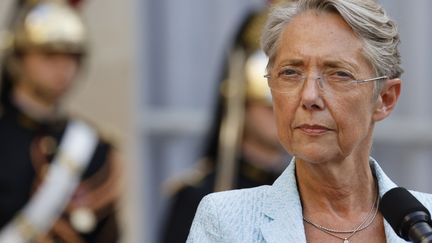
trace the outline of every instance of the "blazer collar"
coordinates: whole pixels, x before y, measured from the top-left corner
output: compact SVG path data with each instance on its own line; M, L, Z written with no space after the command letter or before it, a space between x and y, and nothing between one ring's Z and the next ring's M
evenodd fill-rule
M270 219L268 223L262 225L261 230L264 240L269 243L284 242L306 242L303 220L302 208L297 186L295 171L295 158L293 158L288 166L282 174L269 189L266 196L263 207L263 213ZM389 179L375 160L370 157L370 165L376 176L378 183L380 198L389 190L397 186L396 184ZM387 242L405 242L403 239L399 238L388 223L384 219L384 225Z
M305 235L301 202L299 196L295 174L295 160L293 158L288 166L282 174L267 191L267 196L263 206L264 206L264 214L271 219L269 223L265 224L261 227L261 231L266 242L271 243L281 242L282 239L285 242L306 242Z

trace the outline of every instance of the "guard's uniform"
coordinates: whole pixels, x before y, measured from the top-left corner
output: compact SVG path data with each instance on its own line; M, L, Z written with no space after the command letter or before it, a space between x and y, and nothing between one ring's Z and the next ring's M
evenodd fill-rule
M38 121L28 116L12 105L3 105L0 118L0 178L0 229L10 222L29 200L40 184L55 154L69 119L65 117L50 121ZM118 194L116 190L118 175L113 147L105 141L100 139L91 160L82 175L81 182L68 205L50 232L47 237L56 240L53 242L118 242L118 231L115 208ZM73 221L71 215L82 213L83 208L87 217L92 217L88 219L84 218L80 220L94 220L93 225L85 226L87 229L82 230L80 224L88 225L88 222Z
M81 63L86 53L87 39L85 28L78 13L64 1L52 0L42 0L40 1L22 1L23 7L19 6L11 28L10 40L3 42L3 70L1 84L0 129L0 243L8 242L13 236L14 242L68 242L72 243L87 242L118 242L119 236L116 213L116 208L119 197L118 182L120 175L116 150L111 144L97 135L94 151L90 150L86 142L93 141L94 129L87 129L91 135L89 140L63 139L72 137L65 135L65 130L83 139L75 130L66 129L77 122L71 117L53 114L48 118L36 118L33 112L15 104L12 100L15 82L19 79L22 71L18 66L19 60L28 50L37 50L47 53L58 53L72 55ZM59 146L63 145L62 140L68 140L70 147L81 149L59 153ZM36 219L37 223L30 221L29 215L44 215ZM77 161L75 157L87 157L82 155L89 155L90 160L84 159ZM50 171L64 172L67 166L67 173L49 173ZM70 157L67 152L81 155ZM36 208L45 213L34 213ZM82 147L89 150L83 153ZM48 177L53 174L58 176ZM50 192L44 194L39 192Z

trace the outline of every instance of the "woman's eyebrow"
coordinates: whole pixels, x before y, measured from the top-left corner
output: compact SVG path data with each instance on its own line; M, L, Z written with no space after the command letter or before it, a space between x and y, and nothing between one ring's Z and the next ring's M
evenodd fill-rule
M342 67L347 68L347 67L354 70L359 70L359 67L354 63L346 61L336 60L326 60L328 61L324 61L323 64L324 67L336 68L340 68Z
M282 67L287 65L299 67L300 66L304 66L304 61L300 59L288 59L281 61L279 65L278 66L278 67Z

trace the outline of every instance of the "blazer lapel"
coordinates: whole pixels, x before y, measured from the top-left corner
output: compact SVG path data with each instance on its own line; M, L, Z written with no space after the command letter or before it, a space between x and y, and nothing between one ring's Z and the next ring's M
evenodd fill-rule
M290 164L280 177L275 182L269 189L267 192L267 196L263 206L264 207L263 212L269 219L269 221L261 226L261 232L265 241L269 243L292 242L297 242L299 243L306 242L303 222L302 209L295 177L295 164L293 159Z
M371 157L370 158L370 162L372 170L375 174L377 180L379 191L380 198L388 191L398 186L384 173L384 172L376 161ZM394 231L388 222L384 219L384 226L387 242L396 243L406 243L406 241L399 237Z

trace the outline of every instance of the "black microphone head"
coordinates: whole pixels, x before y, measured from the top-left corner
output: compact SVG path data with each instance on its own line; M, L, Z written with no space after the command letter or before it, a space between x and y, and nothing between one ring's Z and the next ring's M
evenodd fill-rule
M416 212L421 212L425 213L428 220L430 220L430 212L406 189L401 187L397 187L390 190L384 194L382 198L380 203L379 208L382 214L387 221L391 226L396 233L401 237L406 239L407 235L406 236L407 232L403 232L406 226L404 225L407 219L405 217L410 214Z

